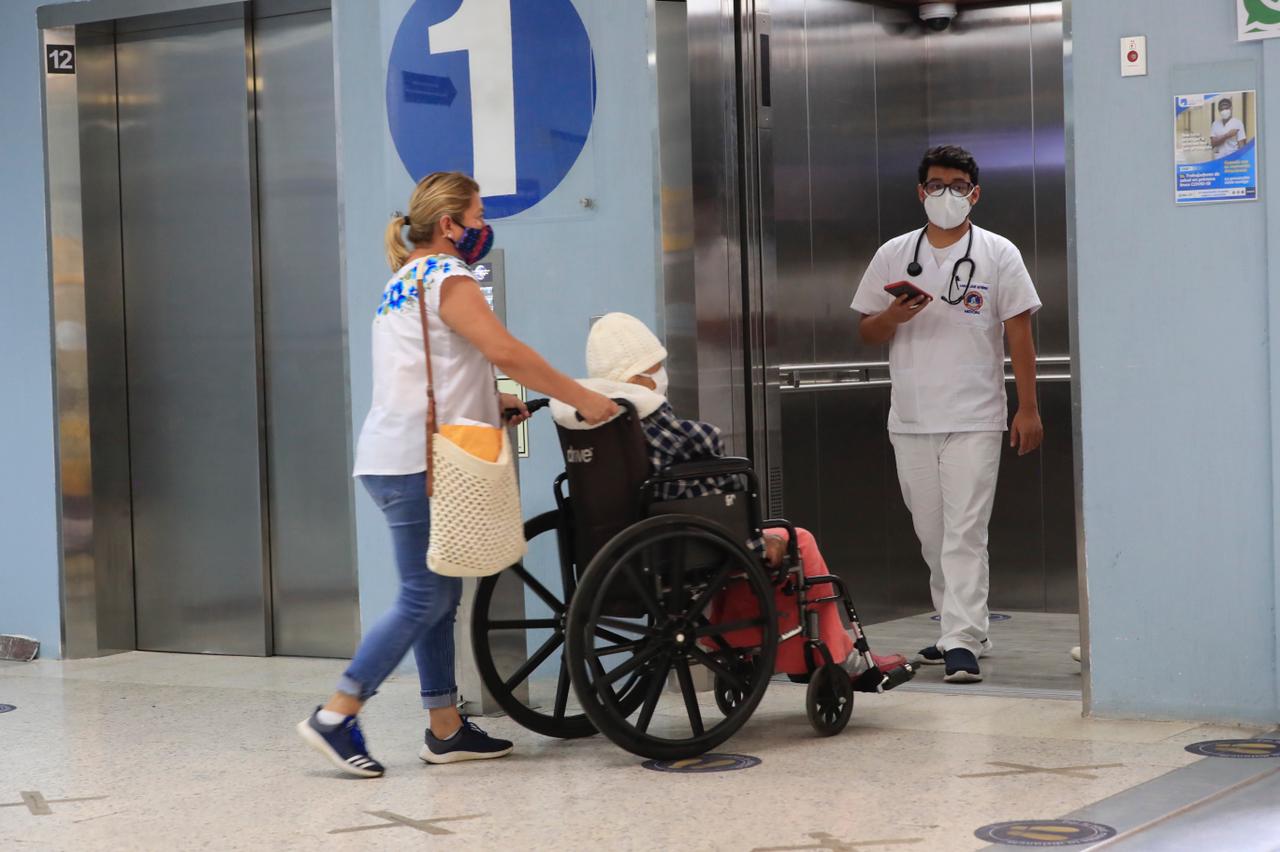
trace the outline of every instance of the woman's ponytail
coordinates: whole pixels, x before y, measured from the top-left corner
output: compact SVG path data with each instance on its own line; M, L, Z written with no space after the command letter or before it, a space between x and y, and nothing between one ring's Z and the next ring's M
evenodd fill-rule
M385 243L387 260L393 271L402 268L412 253L411 244L416 247L430 242L435 234L436 226L443 217L449 216L456 222L461 222L475 195L479 193L479 186L470 176L457 172L438 172L429 175L417 184L410 200L408 215L397 214L386 227ZM409 230L407 244L404 237L404 228Z
M388 224L385 234L385 247L387 260L392 270L399 270L407 261L411 252L404 239L403 232L408 218L398 213Z

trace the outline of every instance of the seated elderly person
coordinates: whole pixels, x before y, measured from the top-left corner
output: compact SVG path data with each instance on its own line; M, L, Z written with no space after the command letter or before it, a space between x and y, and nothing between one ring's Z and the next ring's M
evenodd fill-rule
M640 417L649 448L650 465L655 474L677 464L725 455L719 428L709 423L678 418L667 399L668 379L664 364L668 353L653 333L639 319L623 313L611 313L597 320L588 337L586 357L590 378L582 383L607 396L630 400ZM855 639L845 627L835 601L818 604L820 635L836 662L841 664L856 683L867 667L861 654L853 653ZM673 481L663 485L658 496L665 501L720 493L731 484L718 478ZM789 534L783 529L770 529L748 545L760 552L769 566L777 568L785 558ZM830 573L813 536L806 529L797 528L797 543L805 576L824 576ZM806 672L803 641L790 640L779 647L777 670L793 674ZM905 656L882 657L872 654L873 660L882 673L906 665ZM555 402L552 409L557 421L573 428L573 409ZM778 589L779 616L789 612L795 618L794 600ZM831 594L816 588L815 597Z

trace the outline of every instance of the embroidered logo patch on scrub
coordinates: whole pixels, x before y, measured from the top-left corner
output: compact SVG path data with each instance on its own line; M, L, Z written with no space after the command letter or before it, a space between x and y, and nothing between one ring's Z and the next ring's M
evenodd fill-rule
M980 314L981 311L985 304L985 298L982 293L975 290L970 290L964 297L964 305L966 314Z

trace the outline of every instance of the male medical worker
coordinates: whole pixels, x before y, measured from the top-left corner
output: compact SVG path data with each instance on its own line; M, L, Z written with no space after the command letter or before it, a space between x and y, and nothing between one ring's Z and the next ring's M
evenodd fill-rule
M1211 141L1214 159L1220 159L1237 152L1248 137L1241 119L1233 115L1233 103L1231 99L1224 97L1218 103L1217 119L1211 125Z
M866 344L888 344L892 387L888 429L895 454L901 488L929 570L933 605L942 617L940 641L920 651L919 662L945 665L945 680L956 684L982 680L978 659L990 649L987 600L989 584L988 533L1005 430L1010 429L1010 444L1022 456L1039 448L1044 434L1036 397L1036 361L1031 316L1042 306L1018 249L1009 240L973 225L969 217L981 196L978 165L971 154L956 146L930 148L919 167L918 195L928 219L928 227L899 236L878 249L857 290L851 309L861 314L860 333ZM1013 365L1019 406L1009 428L1004 367L1006 336ZM894 298L885 288L906 292Z

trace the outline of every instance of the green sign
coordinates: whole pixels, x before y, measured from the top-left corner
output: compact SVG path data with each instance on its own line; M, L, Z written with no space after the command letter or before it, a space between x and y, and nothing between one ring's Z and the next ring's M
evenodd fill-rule
M1236 0L1238 20L1238 38L1242 41L1280 37L1280 0Z

